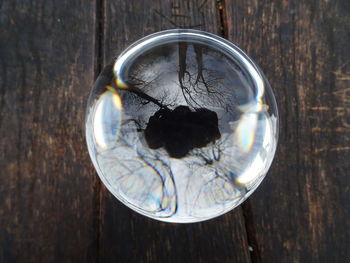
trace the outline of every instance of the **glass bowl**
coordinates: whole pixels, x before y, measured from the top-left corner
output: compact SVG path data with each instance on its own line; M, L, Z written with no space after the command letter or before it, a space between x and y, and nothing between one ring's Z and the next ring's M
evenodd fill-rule
M159 32L145 37L132 44L103 69L93 86L88 103L86 119L86 136L89 153L99 176L104 184L117 199L140 214L162 221L183 223L203 221L218 216L231 210L243 202L258 186L266 175L274 156L278 137L278 112L275 98L268 82L256 64L234 44L218 36L201 31L177 29Z

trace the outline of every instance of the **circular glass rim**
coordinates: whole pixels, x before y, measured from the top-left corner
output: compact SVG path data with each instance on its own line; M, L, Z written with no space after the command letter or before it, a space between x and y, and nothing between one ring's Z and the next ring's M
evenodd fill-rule
M240 48L231 42L217 35L205 31L190 29L169 29L150 34L132 43L120 53L120 55L115 57L113 64L113 72L115 76L121 80L122 69L124 66L133 55L145 49L154 47L154 43L158 42L159 45L169 43L183 41L196 42L192 40L196 38L198 43L211 43L223 49L229 55L248 73L248 77L252 79L257 92L258 101L263 98L266 88L271 95L272 103L275 105L274 110L277 119L276 126L276 143L272 155L270 163L266 166L266 171L268 171L272 163L278 145L279 129L279 114L276 100L269 83L261 70L250 57L243 52ZM104 184L111 193L120 201L129 208L136 212L149 218L164 222L173 223L196 223L216 218L232 210L237 207L247 199L258 187L266 176L266 173L248 194L238 202L227 208L214 216L185 221L174 221L167 217L155 217L121 197L104 176L98 165L92 158L97 173Z
M116 59L112 70L119 80L123 80L122 74L124 66L133 55L143 49L151 48L155 42L162 44L189 40L193 43L195 39L199 42L205 42L213 44L223 49L222 52L226 51L226 53L234 59L242 69L244 69L253 83L257 92L256 96L259 100L264 96L265 86L271 87L259 68L240 48L229 41L221 37L208 32L191 29L172 29L168 30L160 31L146 36L138 40L127 47Z

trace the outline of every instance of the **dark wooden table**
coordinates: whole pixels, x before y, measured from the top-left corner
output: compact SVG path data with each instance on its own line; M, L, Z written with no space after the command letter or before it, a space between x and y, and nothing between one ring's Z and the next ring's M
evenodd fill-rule
M143 0L34 0L1 0L0 6L0 262L333 262L350 262L350 134L350 0L285 0L281 1L239 0ZM180 27L201 29L223 36L240 46L259 64L267 76L276 95L280 113L280 140L275 160L264 182L248 201L230 213L210 221L194 224L170 224L158 222L136 214L116 200L101 183L95 172L87 152L83 127L85 106L91 85L103 66L129 44L145 35L161 30Z

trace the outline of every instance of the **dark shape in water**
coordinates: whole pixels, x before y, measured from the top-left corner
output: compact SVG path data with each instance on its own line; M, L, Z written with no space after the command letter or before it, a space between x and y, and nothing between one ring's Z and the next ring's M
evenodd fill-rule
M188 106L177 106L174 110L164 109L164 108L157 111L154 115L149 118L149 121L145 130L145 138L149 147L152 149L157 149L163 146L172 158L181 158L186 156L190 150L207 146L210 142L214 142L221 137L221 136L218 126L218 118L215 112L205 108L196 109L193 113Z

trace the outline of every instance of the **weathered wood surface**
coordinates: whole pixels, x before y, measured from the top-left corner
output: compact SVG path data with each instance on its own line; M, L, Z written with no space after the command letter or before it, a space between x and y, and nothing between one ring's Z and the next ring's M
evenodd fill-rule
M94 78L95 4L91 2L65 1L37 1L13 0L0 2L0 88L0 171L0 262L83 262L96 258L95 212L96 208L96 186L97 180L87 153L83 129L84 111L89 87Z
M350 2L345 0L327 1L303 1L295 0L289 1L227 0L224 5L227 18L227 37L245 50L261 67L267 76L276 94L280 112L280 141L275 161L265 181L244 207L251 213L247 224L254 226L248 236L254 237L256 252L254 258L256 262L348 262L350 257L350 177L350 113L349 108L350 104Z
M0 262L347 262L350 257L349 161L350 141L349 105L350 101L350 2L345 0L322 1L193 0L141 1L137 0L45 1L8 0L0 2L0 120ZM275 161L263 184L244 205L217 219L196 224L180 225L161 223L138 215L118 202L99 181L87 154L83 128L85 104L92 83L97 74L106 63L132 42L149 33L177 27L197 28L225 36L246 51L261 67L267 76L276 94L281 117L280 142Z

